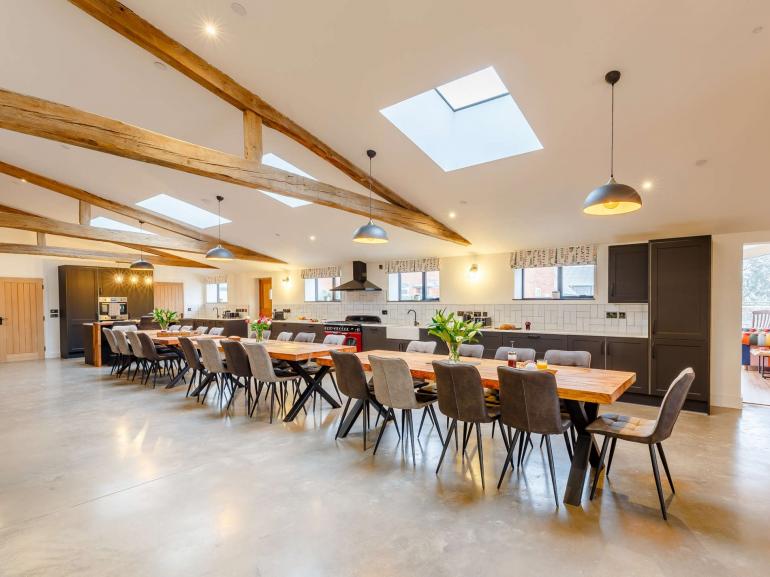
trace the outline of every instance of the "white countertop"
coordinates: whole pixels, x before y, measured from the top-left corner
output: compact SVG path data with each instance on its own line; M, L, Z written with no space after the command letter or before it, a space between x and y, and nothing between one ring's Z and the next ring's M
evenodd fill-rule
M574 330L552 330L532 328L528 331L524 329L509 329L481 328L482 332L511 332L523 334L539 334L562 335L589 336L616 337L643 338L648 338L647 335L630 334L623 332L610 330L598 331ZM322 325L329 321L314 321L295 319L290 319L286 320L278 320L273 322L283 322ZM402 325L383 323L360 323L364 326L375 326L384 327L388 326L395 327L412 327L415 325ZM418 328L427 328L427 325L418 325Z

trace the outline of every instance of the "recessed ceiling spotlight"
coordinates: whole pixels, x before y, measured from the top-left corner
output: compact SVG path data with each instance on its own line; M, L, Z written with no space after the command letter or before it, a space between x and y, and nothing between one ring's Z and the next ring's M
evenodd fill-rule
M167 65L164 63L160 61L154 61L153 64L157 69L165 71L167 69Z
M761 26L757 26L751 30L753 34L757 34L761 33L764 29L764 27L760 25Z
M708 159L703 158L701 159L696 160L695 165L699 167L706 165L708 163Z
M310 241L314 241L316 240L316 236L315 235L311 235L310 237L309 235L309 239Z
M218 36L219 32L218 26L213 22L204 22L203 27L203 31L205 35L211 38L215 38Z
M653 187L653 182L649 180L647 180L643 182L641 186L643 190L651 190Z
M245 7L241 4L237 2L232 2L231 4L231 8L237 15L241 16L245 16L247 15L247 11Z
M275 233L276 238L277 237L280 237L281 236L280 233Z
M22 183L27 183L27 180L25 178L21 178L20 181Z
M450 219L452 219L456 218L456 214L453 210L451 213L450 211L448 215Z

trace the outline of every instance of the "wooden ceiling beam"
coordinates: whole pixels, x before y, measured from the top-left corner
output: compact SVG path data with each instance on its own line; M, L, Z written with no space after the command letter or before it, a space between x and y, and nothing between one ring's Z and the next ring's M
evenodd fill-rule
M83 202L127 217L190 238L217 244L218 239L197 229L137 207L125 205L27 170L23 168L0 161L0 172L19 179L23 179L30 183L74 199ZM229 243L221 242L239 259L279 263L285 262L247 248Z
M243 110L244 154L244 158L257 161L261 163L263 155L262 134L262 120L257 114L250 110Z
M335 167L361 185L369 188L370 184L376 195L398 206L417 212L421 212L417 207L377 180L371 179L367 172L351 162L322 141L243 86L122 4L114 0L70 0L71 3L131 41L148 51L197 83L239 109L252 111L262 118L265 125L293 139Z
M136 254L113 252L85 249L79 249L46 245L40 245L5 243L0 243L0 253L18 254L95 260L99 260L122 263L129 263L136 260ZM154 255L145 255L145 259L154 265L163 266L213 268L213 267L185 259L178 259Z
M70 144L253 188L270 191L368 217L371 209L372 218L409 230L462 245L471 244L465 238L428 215L378 200L369 200L366 196L277 169L265 167L257 161L245 159L173 138L114 120L41 99L0 89L0 127L19 132Z

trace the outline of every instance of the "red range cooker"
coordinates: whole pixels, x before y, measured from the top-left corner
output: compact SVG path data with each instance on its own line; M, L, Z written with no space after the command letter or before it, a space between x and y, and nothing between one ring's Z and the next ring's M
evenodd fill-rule
M324 331L325 335L345 335L345 344L349 346L355 346L358 352L363 351L362 334L362 327L364 323L369 324L377 324L381 323L380 317L372 315L349 315L342 321L329 321L324 324Z

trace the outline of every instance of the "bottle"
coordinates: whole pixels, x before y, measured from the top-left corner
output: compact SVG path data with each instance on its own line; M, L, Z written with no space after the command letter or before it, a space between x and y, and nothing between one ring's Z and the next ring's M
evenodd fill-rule
M516 368L517 364L517 353L514 351L510 351L507 355L507 363L509 367L511 367Z

